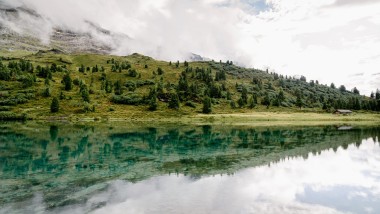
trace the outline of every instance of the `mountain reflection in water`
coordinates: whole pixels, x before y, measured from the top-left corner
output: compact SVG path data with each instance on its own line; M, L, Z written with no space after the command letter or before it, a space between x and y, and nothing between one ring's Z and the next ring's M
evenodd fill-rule
M127 127L117 126L78 126L62 125L46 126L42 125L5 123L0 125L0 212L22 212L81 213L85 212L104 213L303 213L311 212L320 213L337 213L344 212L363 213L380 211L380 152L378 139L380 127L368 127L339 130L336 126L316 127L270 127L196 126Z

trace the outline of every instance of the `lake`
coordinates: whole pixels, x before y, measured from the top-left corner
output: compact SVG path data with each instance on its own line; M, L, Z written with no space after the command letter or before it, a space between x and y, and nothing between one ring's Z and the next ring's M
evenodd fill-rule
M53 124L32 122L20 123L0 123L0 213L142 213L380 213L380 147L379 142L380 126L328 126L294 127L281 126L259 127L220 125L132 124L107 124L91 125Z

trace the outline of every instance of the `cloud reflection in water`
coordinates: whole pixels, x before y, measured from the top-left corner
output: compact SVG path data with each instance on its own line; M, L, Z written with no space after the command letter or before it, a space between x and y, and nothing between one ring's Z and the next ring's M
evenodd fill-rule
M314 155L310 153L307 159L300 157L282 161L271 165L245 169L232 176L213 176L196 178L180 175L160 176L136 183L121 181L113 181L105 191L90 198L85 204L74 207L63 208L54 212L68 213L72 214L90 210L97 214L136 213L347 213L376 213L380 211L380 198L380 150L379 143L369 140L364 140L358 149L353 143L346 150L339 148L336 153L331 149L323 152L319 155Z

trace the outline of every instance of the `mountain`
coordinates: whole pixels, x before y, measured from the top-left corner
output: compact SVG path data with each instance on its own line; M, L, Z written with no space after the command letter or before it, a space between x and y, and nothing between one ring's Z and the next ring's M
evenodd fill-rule
M53 26L43 17L36 12L28 8L21 7L13 8L0 4L0 47L4 50L24 50L29 51L48 50L53 48L62 50L67 53L94 53L109 54L113 49L114 44L111 42L121 38L124 39L131 39L127 36L114 34L107 30L100 27L93 23L86 21L87 27L86 31L74 31L57 26ZM40 26L47 26L45 28Z
M156 117L165 118L169 116L177 117L202 113L226 113L264 111L284 111L331 112L335 109L367 110L380 111L380 90L373 98L361 96L358 91L348 91L342 86L337 88L320 84L316 81L307 82L306 77L302 76L298 79L252 68L245 68L237 66L230 62L201 61L189 62L172 62L158 61L150 57L137 54L126 56L117 56L93 54L68 54L57 49L53 49L16 57L2 57L0 64L0 119L44 118L57 117L69 119L75 117L124 118L150 119ZM54 97L59 99L55 101L55 108L59 109L58 113L52 113Z

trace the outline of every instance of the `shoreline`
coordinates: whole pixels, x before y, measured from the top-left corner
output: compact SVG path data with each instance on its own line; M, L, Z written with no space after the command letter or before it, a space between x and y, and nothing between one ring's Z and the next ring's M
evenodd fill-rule
M89 114L83 115L77 114L73 115L41 116L36 116L33 118L26 118L24 121L32 121L54 123L60 122L65 123L79 124L84 123L92 123L96 124L107 123L121 123L130 124L137 123L142 124L146 123L151 124L160 124L203 125L212 124L216 125L269 126L275 126L279 125L284 126L288 125L295 126L320 125L337 125L341 124L354 125L380 125L380 114L372 113L355 113L352 115L345 116L328 113L315 113L293 112L251 112L249 113L227 113L205 114L183 115L169 115L165 117L158 114L151 114L147 116L135 115L131 115L127 117L113 117L109 115L104 115L98 116ZM13 121L23 121L19 119ZM5 120L9 122L13 120Z

